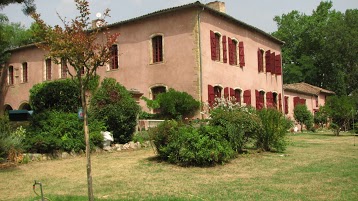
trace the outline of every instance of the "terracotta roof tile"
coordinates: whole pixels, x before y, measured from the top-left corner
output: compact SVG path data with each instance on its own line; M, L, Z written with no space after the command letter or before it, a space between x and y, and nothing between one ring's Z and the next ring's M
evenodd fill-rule
M301 83L285 84L284 83L283 89L289 91L297 92L300 93L304 93L308 94L317 95L320 93L331 94L335 94L335 92L331 91L315 86L302 82Z

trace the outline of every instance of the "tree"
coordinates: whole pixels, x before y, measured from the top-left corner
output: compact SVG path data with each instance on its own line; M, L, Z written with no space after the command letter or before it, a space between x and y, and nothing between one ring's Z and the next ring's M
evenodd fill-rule
M6 6L10 4L17 3L22 3L23 5L23 10L22 10L26 15L30 14L36 10L36 7L34 3L34 0L2 0L0 3L0 9L1 9Z
M283 63L284 83L306 82L313 85L329 89L340 95L349 95L353 90L358 88L358 59L355 53L358 47L358 40L356 36L358 33L358 9L349 9L344 13L339 12L332 10L333 2L321 2L311 15L306 15L295 10L289 13L274 18L279 29L272 35L286 42L282 49L283 59Z
M320 126L322 129L324 125L327 124L328 120L328 115L325 107L324 106L320 106L319 110L314 114L314 122L315 124Z
M56 63L65 62L69 63L69 75L78 83L77 87L80 89L81 99L81 103L83 114L83 123L86 148L87 168L87 173L88 195L90 201L94 200L92 182L91 168L90 149L89 139L88 120L87 110L90 82L95 78L97 69L101 66L108 62L111 56L111 47L116 41L119 35L118 33L110 34L106 27L98 29L91 29L90 13L88 0L75 0L76 6L79 12L79 16L69 22L60 17L64 27L57 25L54 27L49 26L41 19L39 14L35 12L30 16L35 20L39 27L38 35L44 39L43 43L36 44L48 52L47 56L52 58ZM109 16L109 8L104 12L104 16Z
M338 136L342 127L346 126L353 119L353 115L355 115L351 113L356 110L355 100L350 96L331 96L333 97L328 97L327 101L325 105L325 110L327 111L328 115L332 121L333 128L335 132L335 135Z
M304 104L299 104L295 106L294 111L294 117L297 122L301 125L301 133L303 130L303 125L305 125L307 129L310 129L312 127L313 121L313 117L312 113L308 110L306 105Z
M113 78L105 78L102 82L100 86L96 91L93 96L90 102L91 102L90 112L91 116L99 121L104 121L109 131L113 132L114 140L120 143L126 143L132 140L132 136L135 130L137 123L137 117L139 113L140 109L139 105L135 101L125 87L121 85Z

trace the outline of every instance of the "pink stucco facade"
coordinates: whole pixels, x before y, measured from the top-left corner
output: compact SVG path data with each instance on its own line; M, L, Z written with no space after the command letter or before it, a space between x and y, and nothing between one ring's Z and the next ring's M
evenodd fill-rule
M142 93L146 98L152 98L152 87L162 86L168 89L173 88L179 91L185 91L201 102L208 102L210 92L208 86L216 86L222 89L227 88L238 89L242 92L250 90L251 105L255 107L256 99L255 91L276 93L275 100L278 104L274 106L279 108L279 95L283 95L283 88L282 75L258 70L258 50L275 52L277 56L281 54L281 48L282 42L258 29L243 23L219 11L212 9L202 3L194 3L178 7L167 9L119 23L109 25L110 31L121 33L117 43L118 49L118 69L110 70L109 65L99 68L98 73L102 79L106 77L114 78L128 89L134 89ZM46 81L45 58L45 52L35 46L30 46L13 50L8 65L14 67L14 83L8 87L5 97L5 105L15 109L21 109L21 105L29 102L29 91L34 84ZM224 48L222 43L224 36L244 44L244 65L234 65L224 62ZM161 62L153 62L152 41L153 36L162 36L163 58ZM211 54L212 47L210 35L211 31L220 35L220 59L216 61L212 59ZM52 80L61 78L61 65L52 64ZM26 61L28 68L28 82L22 82L22 65ZM139 104L148 111L144 103L141 99ZM239 61L239 47L236 53ZM240 94L241 103L244 95Z

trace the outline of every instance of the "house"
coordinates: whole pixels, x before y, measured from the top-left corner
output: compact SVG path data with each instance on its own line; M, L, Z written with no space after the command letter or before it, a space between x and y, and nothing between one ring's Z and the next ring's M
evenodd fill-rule
M324 106L326 101L327 96L333 95L336 94L332 91L331 91L315 86L302 82L301 83L285 84L283 85L284 93L284 112L289 118L294 119L294 109L296 105L301 104L306 104L307 107L309 111L313 114L318 111L320 106Z
M112 46L113 57L107 65L99 69L97 73L101 78L108 77L114 78L128 89L133 89L136 93L155 100L156 95L166 91L170 88L180 91L185 91L201 102L213 103L215 97L235 98L238 102L258 108L273 107L282 111L282 105L283 83L281 65L281 48L283 42L257 28L247 24L226 14L224 2L215 1L207 4L196 2L155 12L131 19L108 25L110 32L117 32L121 34L117 43ZM29 91L34 84L68 77L66 64L55 65L51 58L45 58L46 52L32 45L11 50L12 55L8 63L8 89L5 94L4 107L8 110L29 109ZM145 110L149 111L144 101L139 99L139 103ZM198 118L200 114L198 110Z

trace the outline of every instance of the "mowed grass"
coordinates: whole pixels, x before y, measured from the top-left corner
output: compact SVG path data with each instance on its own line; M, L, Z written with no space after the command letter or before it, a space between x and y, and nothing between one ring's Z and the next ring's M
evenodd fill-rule
M348 134L337 137L330 133L290 134L290 144L285 153L256 153L244 154L227 164L213 167L180 167L155 160L155 153L151 148L133 151L97 154L92 155L93 181L94 193L96 200L250 200L358 200L358 136L354 147L354 137ZM36 179L42 182L45 196L53 200L64 201L87 200L86 165L86 157L79 157L69 159L37 162L33 162L10 169L0 170L0 200L38 200L32 190L32 185Z

